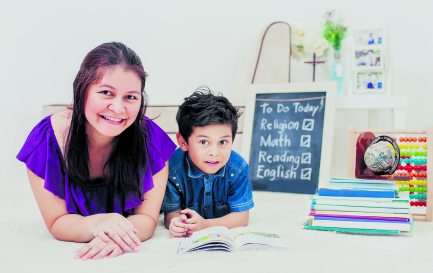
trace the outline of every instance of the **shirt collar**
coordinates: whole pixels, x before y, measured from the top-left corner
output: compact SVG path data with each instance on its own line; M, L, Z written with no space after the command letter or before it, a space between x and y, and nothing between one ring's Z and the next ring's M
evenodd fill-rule
M187 156L187 160L186 160L188 171L188 176L192 178L198 178L205 175L209 175L210 177L214 176L218 176L223 177L225 174L226 165L225 165L219 170L214 174L208 174L203 172L197 167L195 165L191 160L188 154Z

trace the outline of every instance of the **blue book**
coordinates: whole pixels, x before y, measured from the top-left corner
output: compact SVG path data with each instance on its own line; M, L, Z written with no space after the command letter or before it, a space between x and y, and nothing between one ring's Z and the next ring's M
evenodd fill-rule
M335 196L342 197L340 196L349 197L361 197L382 198L395 198L396 196L396 191L392 190L373 190L351 189L345 189L323 188L319 188L317 191L317 195L320 196Z

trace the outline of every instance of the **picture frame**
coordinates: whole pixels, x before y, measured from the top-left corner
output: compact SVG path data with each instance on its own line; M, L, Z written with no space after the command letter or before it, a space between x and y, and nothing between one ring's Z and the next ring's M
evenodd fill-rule
M354 90L355 90L354 94L385 94L386 88L385 75L383 71L374 71L369 70L365 71L358 71L355 75L355 83Z
M354 51L354 66L359 69L382 69L384 66L384 55L383 48L379 47L357 47Z
M380 46L386 43L385 35L385 31L384 28L369 28L365 29L359 29L354 31L354 42L355 46L371 46L378 45Z
M314 82L312 83L261 84L251 84L246 98L243 136L242 143L242 155L249 164L250 168L250 176L254 190L314 194L320 182L328 181L330 174L330 169L333 127L337 86L335 82Z
M353 44L351 56L352 62L352 72L351 95L389 95L390 90L389 81L390 73L387 69L389 63L386 46L388 42L385 28L376 27L376 28L357 29L353 31Z

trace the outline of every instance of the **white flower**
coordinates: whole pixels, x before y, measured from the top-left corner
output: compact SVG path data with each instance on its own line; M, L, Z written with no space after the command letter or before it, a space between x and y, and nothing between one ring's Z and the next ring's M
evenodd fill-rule
M327 55L327 50L329 46L326 40L322 36L320 30L314 28L308 27L299 27L295 26L292 30L292 57L299 61L303 59L310 58L312 57L313 53L315 53L317 57L321 57Z

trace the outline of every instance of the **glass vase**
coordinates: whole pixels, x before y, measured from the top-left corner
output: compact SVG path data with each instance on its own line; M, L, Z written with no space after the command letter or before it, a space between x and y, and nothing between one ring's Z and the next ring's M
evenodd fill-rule
M337 94L340 96L344 95L343 94L343 68L341 60L341 55L340 51L336 50L335 52L334 50L334 57L332 63L332 70L331 68L332 73L331 78L332 80L337 82Z

